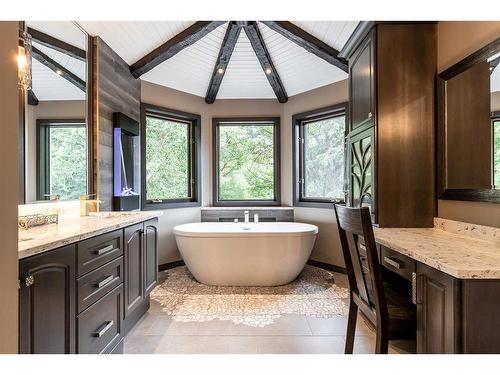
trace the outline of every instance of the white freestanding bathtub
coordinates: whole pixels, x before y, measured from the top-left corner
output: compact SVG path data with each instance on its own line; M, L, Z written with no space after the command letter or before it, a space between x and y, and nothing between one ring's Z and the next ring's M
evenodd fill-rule
M179 250L189 270L199 282L210 285L237 286L274 286L286 284L294 280L303 269L311 253L318 231L316 226L308 224L290 222L232 223L223 223L203 222L179 225L174 228L174 233Z

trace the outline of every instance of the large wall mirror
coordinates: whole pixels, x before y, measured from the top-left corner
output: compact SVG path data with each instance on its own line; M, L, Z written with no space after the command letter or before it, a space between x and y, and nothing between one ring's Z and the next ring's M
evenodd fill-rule
M439 76L439 135L438 139L439 153L439 198L448 199L495 202L500 204L500 38L499 38L443 72Z
M83 194L91 193L92 185L90 169L91 165L91 131L88 100L90 89L88 84L90 75L89 62L89 37L76 23L69 21L50 21L36 22L26 21L23 26L32 42L32 86L23 91L21 103L22 120L21 132L24 137L21 141L24 148L21 156L20 175L25 177L20 183L20 203L28 203L58 199L63 200L77 199Z

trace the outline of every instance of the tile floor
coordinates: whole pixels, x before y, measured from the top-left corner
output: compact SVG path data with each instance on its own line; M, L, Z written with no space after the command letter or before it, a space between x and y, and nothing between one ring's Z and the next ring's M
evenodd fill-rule
M157 302L151 301L151 308L141 319L124 340L124 354L131 354L295 354L342 354L344 350L347 316L326 319L300 315L285 315L275 321L275 323L264 327L253 327L228 321L215 320L203 322L178 322L162 312L161 307ZM373 353L375 345L375 333L364 323L363 319L359 317L354 349L355 353ZM338 274L335 278L337 284L345 286L346 282L345 275ZM391 346L390 353L404 352L410 349Z

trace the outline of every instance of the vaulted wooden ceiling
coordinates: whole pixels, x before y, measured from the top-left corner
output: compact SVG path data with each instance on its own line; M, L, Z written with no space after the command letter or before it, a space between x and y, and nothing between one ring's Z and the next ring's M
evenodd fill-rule
M122 22L78 22L90 35L98 35L130 65L132 74L144 80L203 97L209 104L216 99L257 98L276 98L283 103L291 96L347 78L347 62L336 56L359 22L353 21L304 22L244 21L225 21L181 22L169 21L145 22L126 21Z

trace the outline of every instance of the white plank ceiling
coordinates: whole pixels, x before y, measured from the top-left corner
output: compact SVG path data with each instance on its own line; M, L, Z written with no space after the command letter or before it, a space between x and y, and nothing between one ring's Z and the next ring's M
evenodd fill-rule
M203 97L205 96L224 35L228 24L223 24L197 42L143 75L141 79ZM289 97L312 89L333 83L347 78L347 74L336 67L315 56L259 22L258 25L277 71ZM154 22L132 21L92 21L79 23L90 35L98 35L130 65L192 24L192 21L158 21ZM242 30L219 90L217 99L258 98L276 98L244 31ZM342 48L357 25L358 21L327 21L317 22L293 22L314 36L338 50Z

